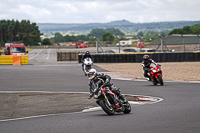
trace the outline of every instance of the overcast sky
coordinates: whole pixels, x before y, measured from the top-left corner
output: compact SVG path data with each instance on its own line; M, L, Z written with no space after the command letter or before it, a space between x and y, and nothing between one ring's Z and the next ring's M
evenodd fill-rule
M0 0L0 20L5 19L12 19L21 21L23 19L30 20L31 22L42 23L93 23L97 22L99 23L103 23L120 20L127 20L131 22L138 23L154 22L175 21L183 21L181 20L190 21L195 21L200 20L200 0Z

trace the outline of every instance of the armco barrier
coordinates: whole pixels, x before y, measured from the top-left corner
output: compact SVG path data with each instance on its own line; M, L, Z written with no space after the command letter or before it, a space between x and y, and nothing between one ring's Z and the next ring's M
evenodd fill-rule
M29 64L28 57L28 55L23 55L19 57L21 58L15 58L17 56L7 55L1 55L0 58L0 65L15 65L16 64L21 65L19 64L24 65L25 65ZM13 59L14 57L14 62L13 63Z
M191 62L196 61L200 61L200 53L191 52L189 53L145 53L123 54L92 54L92 55L94 58L94 63L129 63L127 62L134 63L138 63L142 62L143 58L144 55L147 54L155 61L158 62L187 62L185 61ZM81 63L81 61L82 55L79 55L78 58L78 62Z

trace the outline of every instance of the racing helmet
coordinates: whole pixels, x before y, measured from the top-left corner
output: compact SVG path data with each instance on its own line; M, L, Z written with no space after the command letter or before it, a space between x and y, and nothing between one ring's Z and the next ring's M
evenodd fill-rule
M88 75L88 79L90 79L90 80L95 78L97 73L97 71L96 70L92 68L92 69L89 70Z
M85 54L88 55L91 53L88 51L86 51Z
M149 55L144 55L143 58L144 62L147 63L148 63L149 59Z

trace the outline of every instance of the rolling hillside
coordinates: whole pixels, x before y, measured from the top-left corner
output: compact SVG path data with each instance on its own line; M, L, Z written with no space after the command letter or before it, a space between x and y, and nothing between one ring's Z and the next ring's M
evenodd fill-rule
M161 22L143 23L133 23L126 20L123 20L119 21L115 21L107 23L89 23L85 24L79 23L74 23L70 24L66 23L38 23L37 25L42 33L49 34L53 34L56 32L61 32L71 34L88 34L92 29L99 28L117 28L119 29L126 34L132 34L132 35L140 31L157 31L172 30L178 28L182 28L182 27L187 25L192 26L190 25L200 24L200 21L184 21L166 22Z

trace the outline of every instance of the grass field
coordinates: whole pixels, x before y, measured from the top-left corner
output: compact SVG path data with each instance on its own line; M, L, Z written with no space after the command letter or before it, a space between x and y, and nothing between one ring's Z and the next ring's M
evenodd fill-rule
M26 48L26 51L31 51L33 49L31 48ZM4 52L4 49L1 49L1 52Z

